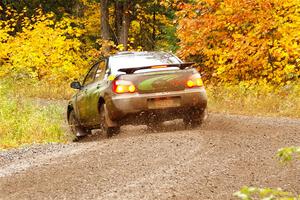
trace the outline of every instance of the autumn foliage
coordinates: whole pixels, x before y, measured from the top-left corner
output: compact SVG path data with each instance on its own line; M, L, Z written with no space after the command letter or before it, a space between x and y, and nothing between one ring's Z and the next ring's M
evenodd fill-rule
M0 77L9 77L26 80L31 79L53 83L67 82L71 79L78 79L83 76L93 63L101 57L126 49L138 51L143 50L152 50L159 48L166 50L169 49L176 49L175 29L172 24L167 14L174 15L174 11L168 10L157 2L151 2L137 1L135 4L131 3L130 20L127 45L125 47L118 39L118 34L117 29L120 28L116 22L116 17L111 17L116 14L114 3L110 2L108 7L109 15L108 19L111 37L109 41L102 38L100 18L100 3L90 0L80 0L75 8L58 8L54 7L52 13L51 6L43 9L43 5L36 9L24 7L22 10L17 3L12 3L0 8ZM74 10L68 14L66 10ZM63 1L68 5L67 1Z
M226 0L222 1L216 0L196 0L194 3L182 5L182 10L177 13L179 20L178 36L180 40L180 55L184 58L188 58L192 59L201 65L201 70L206 72L211 81L216 79L218 82L235 83L245 81L250 84L255 84L259 82L263 82L282 85L298 80L300 73L300 0Z
M84 47L79 38L86 32L81 28L76 26L74 18L65 17L58 21L52 13L44 14L41 9L37 9L34 15L30 17L26 16L27 11L25 8L20 14L10 8L6 9L7 20L1 20L0 23L0 62L1 66L0 75L5 76L21 78L36 78L39 80L46 80L52 82L71 79L79 77L82 73L86 71L85 66L88 66L88 54L83 49Z

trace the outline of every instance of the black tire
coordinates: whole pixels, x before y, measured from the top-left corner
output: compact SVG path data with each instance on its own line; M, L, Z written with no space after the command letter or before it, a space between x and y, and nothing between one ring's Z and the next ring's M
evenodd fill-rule
M108 121L112 121L109 117L109 116L106 109L106 105L104 104L103 104L100 109L100 120L101 128L106 135L107 137L108 138L113 137L111 136L116 135L120 133L120 126L118 126L110 127L107 122Z
M71 131L74 137L73 141L78 141L84 137L91 133L91 130L86 129L80 125L77 118L76 118L74 110L71 110L69 114L68 123Z
M120 127L107 127L106 130L106 134L108 138L112 137L114 135L118 135L120 132Z
M194 110L189 113L189 115L186 115L183 119L183 121L186 127L190 127L192 128L196 127L201 126L203 122L206 117L207 111L206 113L206 109L204 110Z

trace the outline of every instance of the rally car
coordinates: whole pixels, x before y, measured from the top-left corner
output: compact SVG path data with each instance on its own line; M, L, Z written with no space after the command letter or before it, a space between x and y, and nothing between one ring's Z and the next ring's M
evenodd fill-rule
M109 137L120 132L120 126L128 124L139 124L148 125L151 129L163 122L181 118L186 125L196 126L201 124L205 116L207 104L207 97L205 88L200 74L196 69L192 67L193 63L184 62L174 55L170 53L162 52L121 52L114 55L102 59L91 67L82 83L75 81L71 83L71 87L78 90L69 102L67 110L67 116L70 127L75 136L79 138L88 134L94 129L103 129L107 135Z

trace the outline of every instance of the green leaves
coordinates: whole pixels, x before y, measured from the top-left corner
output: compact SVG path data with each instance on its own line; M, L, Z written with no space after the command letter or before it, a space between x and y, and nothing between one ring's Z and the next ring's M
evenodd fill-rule
M244 186L241 190L234 193L234 196L238 197L239 199L246 200L254 200L258 199L263 200L299 200L300 196L296 196L290 192L286 192L279 188L278 189L264 188L248 187ZM279 158L281 162L286 162L291 161L294 155L300 155L300 147L287 147L278 150L277 155Z
M292 160L293 158L293 156L299 156L300 154L300 147L287 147L285 148L279 149L277 153L277 155L279 158L281 162L288 162Z
M265 188L247 187L243 187L241 190L235 193L234 194L235 197L237 197L242 200L299 200L300 198L300 196L297 197L292 194L293 193L286 192L279 188L277 189Z

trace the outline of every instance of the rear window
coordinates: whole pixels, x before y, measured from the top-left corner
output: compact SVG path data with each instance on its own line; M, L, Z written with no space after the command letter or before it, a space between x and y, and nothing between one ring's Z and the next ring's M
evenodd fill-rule
M142 54L137 53L125 55L119 55L110 57L108 66L109 65L112 74L119 74L123 73L118 71L119 69L130 68L135 68L154 65L174 64L178 64L183 62L178 58L172 54L166 53L158 53L153 53Z

